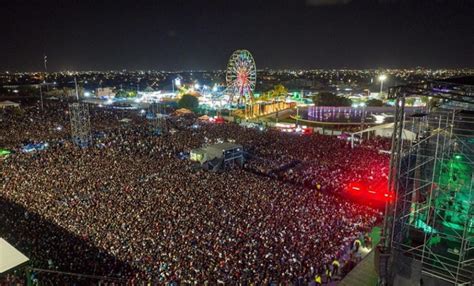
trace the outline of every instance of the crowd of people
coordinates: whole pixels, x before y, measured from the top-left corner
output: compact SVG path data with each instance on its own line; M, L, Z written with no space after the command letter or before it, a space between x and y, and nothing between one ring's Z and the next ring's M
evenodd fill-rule
M220 124L198 123L194 117L170 117L167 124L172 131L159 136L152 133L145 119L132 111L121 112L91 108L91 128L106 135L95 138L93 146L78 149L68 138L67 108L60 102L48 104L45 113L33 108L20 111L3 111L0 132L1 143L17 152L1 161L0 195L2 207L0 214L0 235L30 257L34 267L116 278L129 284L141 282L204 285L226 284L285 285L292 283L314 283L315 276L334 269L333 261L343 256L346 247L373 227L380 218L379 210L351 202L338 196L350 178L379 178L387 175L388 159L369 144L353 149L345 142L329 136L317 135L297 136L273 130L263 131L245 128L233 123ZM230 140L243 145L248 158L244 168L236 168L218 173L203 171L177 154L221 140ZM26 140L48 140L50 146L47 150L23 154L18 147ZM126 124L118 120L125 116L133 119Z

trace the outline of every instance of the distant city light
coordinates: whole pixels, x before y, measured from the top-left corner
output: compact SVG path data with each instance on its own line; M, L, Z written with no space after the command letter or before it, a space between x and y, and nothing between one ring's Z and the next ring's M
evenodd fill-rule
M88 97L92 94L90 92L86 91L85 93L84 91L84 96L87 97Z
M198 90L200 89L200 87L199 83L196 83L194 86L195 89Z
M181 79L179 78L177 78L173 81L175 81L175 85L178 87L182 86L181 85Z

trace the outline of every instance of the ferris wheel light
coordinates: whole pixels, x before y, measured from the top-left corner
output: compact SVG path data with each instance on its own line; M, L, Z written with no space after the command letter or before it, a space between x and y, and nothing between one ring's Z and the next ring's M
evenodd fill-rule
M229 60L226 73L226 78L227 90L230 94L230 103L234 102L234 96L240 103L242 99L243 100L247 100L251 97L256 85L256 69L255 62L252 56L248 50L235 50L232 54Z

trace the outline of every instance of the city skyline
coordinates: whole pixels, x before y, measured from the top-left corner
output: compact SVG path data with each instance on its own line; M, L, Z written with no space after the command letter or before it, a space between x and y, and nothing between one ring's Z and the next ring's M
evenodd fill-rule
M226 1L204 1L190 3L178 2L174 3L141 0L132 2L126 1L38 1L12 1L1 4L6 12L0 23L4 27L3 44L0 48L3 59L0 63L0 71L44 71L42 56L48 55L48 71L79 70L85 71L98 70L223 70L232 51L241 48L250 50L254 55L258 69L363 69L396 68L472 68L474 60L472 53L472 22L469 11L474 7L473 2L465 1L381 1L316 0L298 1L241 1L237 4Z

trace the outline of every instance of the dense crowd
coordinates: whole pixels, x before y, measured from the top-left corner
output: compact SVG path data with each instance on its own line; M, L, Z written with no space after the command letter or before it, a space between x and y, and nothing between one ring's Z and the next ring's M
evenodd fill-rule
M19 151L1 161L0 196L2 203L0 235L26 253L37 267L72 272L117 277L131 283L146 281L165 283L204 285L250 283L257 285L282 284L313 281L316 274L332 267L331 263L343 255L346 246L373 227L380 215L376 210L350 202L337 196L349 178L377 178L386 176L387 160L371 144L353 149L345 142L333 137L320 135L296 136L272 130L263 131L244 128L232 123L223 124L199 123L192 117L170 117L167 125L174 131L161 136L154 136L143 118L130 111L120 113L98 109L91 109L93 130L102 130L106 135L95 139L95 145L81 150L67 140L67 116L62 105L44 112L34 109L19 111L3 111L0 132L3 145ZM249 158L244 168L236 168L220 173L207 172L196 167L194 163L183 159L177 154L221 140L231 140L243 145ZM19 152L20 143L28 139L52 141L48 150L28 154ZM129 123L119 123L123 116L133 118ZM56 226L63 231L52 231ZM57 125L65 126L59 132Z

